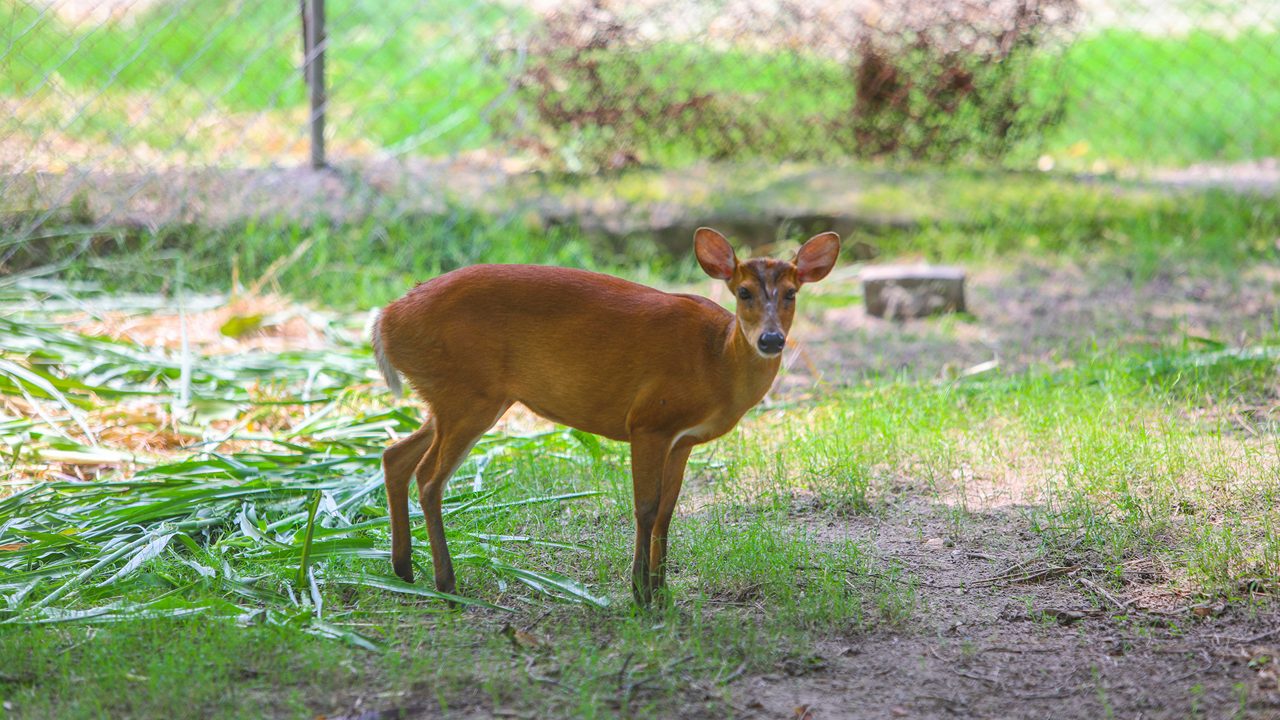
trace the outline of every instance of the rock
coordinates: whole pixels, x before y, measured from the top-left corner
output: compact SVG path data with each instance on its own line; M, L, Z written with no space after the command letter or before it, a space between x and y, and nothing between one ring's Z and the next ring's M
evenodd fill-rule
M961 312L966 310L964 290L965 274L962 268L947 266L915 265L889 265L865 268L861 273L867 310L871 316L895 319L917 318L940 313Z

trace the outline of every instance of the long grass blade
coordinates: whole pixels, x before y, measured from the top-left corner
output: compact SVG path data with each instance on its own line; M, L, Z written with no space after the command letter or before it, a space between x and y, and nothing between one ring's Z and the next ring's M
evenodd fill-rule
M308 572L314 533L315 518L320 503L321 495L320 491L316 491L309 506L305 534L301 557L295 584L300 588L304 587Z

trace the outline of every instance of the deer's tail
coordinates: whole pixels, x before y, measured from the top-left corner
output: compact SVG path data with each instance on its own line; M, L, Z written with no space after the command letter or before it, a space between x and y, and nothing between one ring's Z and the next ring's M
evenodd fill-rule
M396 396L401 396L403 392L403 385L399 374L389 361L382 341L381 324L381 311L374 313L370 326L370 340L378 367L390 391Z

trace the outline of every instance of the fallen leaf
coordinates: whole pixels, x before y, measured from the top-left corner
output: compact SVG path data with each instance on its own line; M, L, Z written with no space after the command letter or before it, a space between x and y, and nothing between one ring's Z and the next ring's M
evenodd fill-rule
M545 646L545 642L530 632L518 629L508 623L502 628L501 633L507 636L517 650L538 650Z
M1046 608L1041 612L1044 616L1053 618L1057 620L1059 624L1066 626L1071 625L1089 616L1089 614L1081 611Z
M1204 603L1190 607L1192 613L1199 618L1216 617L1224 613L1228 609L1228 604L1226 600L1216 600L1218 601Z
M264 315L257 313L238 315L233 316L220 326L219 331L222 335L233 338L239 338L257 330L262 326Z

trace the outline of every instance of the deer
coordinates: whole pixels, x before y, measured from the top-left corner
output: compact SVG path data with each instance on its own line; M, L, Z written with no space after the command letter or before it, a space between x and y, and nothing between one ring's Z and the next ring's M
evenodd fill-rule
M737 303L734 313L700 295L667 292L608 275L577 269L531 265L476 265L457 269L420 284L376 314L371 327L371 342L378 367L392 392L400 396L402 375L430 411L422 427L387 447L382 458L390 524L392 569L404 582L413 582L408 496L411 478L417 477L418 497L425 518L436 589L442 593L455 593L455 578L441 514L444 487L477 442L516 402L552 422L629 444L636 530L631 576L634 601L643 608L666 589L667 535L692 448L728 433L769 391L778 372L800 289L829 275L839 255L840 236L830 231L805 241L791 261L768 258L739 259L726 237L706 226L694 233L695 258L707 276L726 283Z

